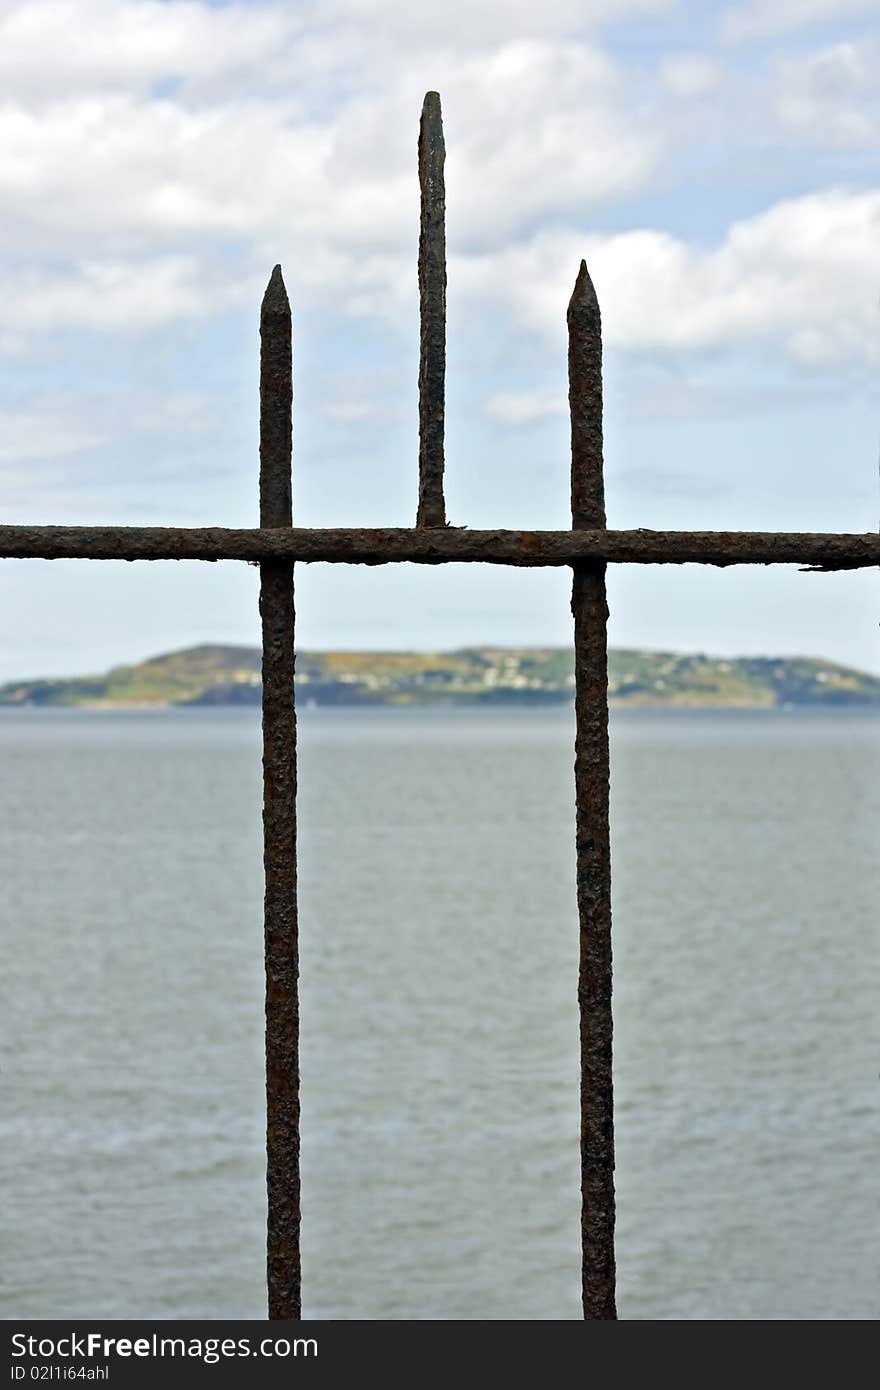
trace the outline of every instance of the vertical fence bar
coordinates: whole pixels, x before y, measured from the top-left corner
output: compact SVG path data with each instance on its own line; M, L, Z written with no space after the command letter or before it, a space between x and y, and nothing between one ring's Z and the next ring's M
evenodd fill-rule
M296 724L294 702L294 620L293 563L266 560L260 564L260 611L262 627L262 694L264 809L267 1149L267 1258L268 1314L270 1319L297 1319L301 1317L298 1005L298 945L296 891ZM290 306L279 266L275 266L261 305L260 436L260 526L275 528L292 526L292 358Z
M615 1319L614 1162L612 1052L612 980L607 671L607 608L604 563L573 566L572 610L574 621L576 732L575 753L577 894L580 930L579 1002L581 1050L581 1128L583 1309L585 1319ZM601 320L597 296L583 261L568 310L572 475L572 529L605 528L603 477Z
M424 98L418 144L418 162L421 197L421 215L418 266L420 317L419 420L419 495L417 526L442 527L446 525L444 489L445 358L446 300L445 192L444 175L445 150L439 93L429 91Z

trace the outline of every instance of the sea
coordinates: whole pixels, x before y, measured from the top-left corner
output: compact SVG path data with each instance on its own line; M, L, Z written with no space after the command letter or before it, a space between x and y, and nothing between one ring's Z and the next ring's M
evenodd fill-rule
M305 709L300 713L299 832L302 1034L302 1222L304 1316L317 1319L562 1320L580 1317L577 960L573 830L573 718L569 709L403 709ZM880 1139L880 717L871 711L613 711L611 733L619 1316L655 1320L874 1319L880 1310L877 1143ZM264 1318L265 1228L260 727L258 710L107 711L26 709L0 712L0 860L3 964L0 986L0 1314L5 1318Z

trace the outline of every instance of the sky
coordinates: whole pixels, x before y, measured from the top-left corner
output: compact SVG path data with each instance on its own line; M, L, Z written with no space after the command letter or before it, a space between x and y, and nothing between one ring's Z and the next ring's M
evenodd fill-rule
M258 304L273 264L281 262L292 305L294 341L294 521L300 525L413 525L417 497L418 235L417 128L424 91L440 91L445 123L448 252L447 507L451 523L473 527L564 527L570 524L565 312L581 257L586 257L603 308L607 520L611 527L876 531L880 520L878 362L880 355L880 27L872 0L453 0L429 8L404 0L323 0L313 3L183 0L0 0L0 516L5 523L257 524ZM198 642L258 643L257 570L241 564L0 561L0 679L94 671ZM814 654L880 672L880 589L875 572L824 576L788 568L619 567L609 571L611 644L724 654ZM472 644L563 645L571 640L568 573L477 567L297 567L297 637L302 648L449 648Z

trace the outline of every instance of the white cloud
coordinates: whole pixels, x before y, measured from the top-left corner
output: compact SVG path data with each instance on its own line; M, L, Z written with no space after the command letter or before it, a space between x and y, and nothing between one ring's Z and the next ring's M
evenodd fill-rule
M456 198L450 226L471 242L488 242L511 234L535 221L632 193L646 182L658 160L660 141L647 122L626 120L621 79L607 57L586 45L523 41L500 48L488 59L464 63L443 91L448 111L448 183Z
M704 54L696 52L683 52L668 55L660 64L660 79L665 88L674 95L683 98L701 97L715 90L721 81L721 70L719 64L713 59Z
M698 369L695 373L655 375L640 381L627 394L627 408L630 418L646 421L671 422L726 418L739 419L757 414L803 407L805 396L803 385L793 381L785 383L773 379L747 382L733 378L722 381L702 374ZM833 401L839 397L839 387L826 386L811 380L809 386L809 401Z
M823 50L782 62L777 77L776 106L778 119L784 127L798 137L807 136L817 144L861 145L875 139L877 123L868 103L877 104L878 79L880 72L873 54L853 43L840 43Z
M29 247L55 251L81 237L146 241L186 236L246 237L289 226L299 234L381 249L405 239L417 198L412 155L420 98L409 86L392 88L382 99L361 98L322 120L293 121L282 102L250 100L191 107L169 99L146 101L130 93L90 94L33 104L8 100L0 109L0 194L6 214L2 236L7 242L26 228ZM631 130L618 107L622 92L608 59L585 45L521 41L455 66L444 94L449 152L448 176L465 234L484 238L504 234L535 217L633 190L646 178L656 157L657 140L646 128Z
M410 0L325 0L320 12L324 16L358 25L377 26L392 37L395 44L408 43L421 49L430 44L470 49L494 46L511 38L566 37L596 26L607 20L616 21L639 15L660 13L671 8L672 0L545 0L538 6L531 0L448 0L441 6L416 5Z
M548 218L565 218L638 189L651 175L661 145L649 121L628 119L626 90L609 58L583 39L514 38L458 55L448 48L405 66L388 56L373 69L345 31L336 36L333 63L320 67L303 111L301 83L262 89L254 74L305 67L322 37L302 30L307 14L269 6L158 4L153 0L41 0L8 8L0 29L0 73L7 93L0 105L0 245L16 272L8 276L4 336L75 323L104 330L149 327L233 301L260 268L283 258L300 293L355 314L387 314L412 301L412 264L419 216L414 146L425 71L436 67L442 76L447 130L450 243L478 249L497 244ZM185 87L156 97L154 84L180 71ZM577 6L551 6L550 27L570 23ZM68 50L49 38L68 31L75 10L81 25ZM385 7L395 24L404 11L391 3ZM345 81L339 75L347 60L354 64Z
M103 442L104 435L69 412L55 410L44 402L40 409L24 409L18 408L0 409L0 466L72 456L94 448ZM13 480L4 471L3 482L9 486Z
M7 271L0 279L0 300L4 305L4 330L25 333L46 332L70 327L116 332L137 332L178 319L198 318L221 311L241 297L243 286L210 283L198 261L191 257L168 256L140 262L81 261L54 271Z
M567 405L564 395L557 389L496 393L487 400L485 408L488 415L492 418L509 425L522 425L532 423L538 420L565 413Z
M665 423L703 419L736 418L803 405L804 389L797 384L761 383L704 379L700 374L654 373L644 379L636 372L628 372L625 409L628 420ZM490 396L485 403L485 414L503 424L516 427L568 414L569 408L564 387L504 392ZM836 399L837 393L833 387L820 387L813 381L810 387L810 398Z
M253 102L190 110L171 101L143 102L124 94L75 98L34 107L8 104L0 110L0 196L7 214L0 234L7 243L26 232L29 248L57 253L78 245L157 246L181 238L248 237L282 217L312 222L321 217L320 198L327 190L333 133L309 126L286 130L283 110ZM369 178L363 179L359 191L362 198L369 196ZM382 236L375 215L372 230Z
M254 95L284 83L289 104L297 106L300 92L332 77L337 98L359 88L380 89L404 55L408 64L442 64L448 54L474 54L520 40L581 39L603 22L668 10L673 0L546 0L538 7L529 0L449 0L441 7L428 8L402 0L235 0L222 6L199 0L6 0L0 20L0 79L21 91L59 96L83 90L148 92L158 84L182 83L188 93L210 91Z
M659 2L552 0L538 12L521 2L453 0L444 10L445 37L434 45L403 0L334 0L333 5L207 4L192 0L31 0L7 5L0 22L0 244L9 268L0 278L6 347L61 327L128 333L214 313L258 295L269 266L281 258L295 299L356 315L398 318L413 311L418 202L413 153L421 93L430 84L442 89L446 121L450 296L464 318L489 300L500 321L559 331L572 275L586 248L606 307L608 341L625 348L677 352L771 339L800 359L864 358L874 352L876 195L829 191L780 205L735 226L713 251L651 228L586 239L575 229L596 221L596 209L647 187L668 154L661 97L635 98L614 62L581 30L609 15L663 7ZM841 136L856 138L858 117L849 88L868 71L853 45L842 44L784 69L778 90L780 120L813 134L832 110ZM722 76L708 53L670 52L659 69L660 87L684 99L705 95ZM544 407L500 402L495 417ZM414 46L404 62L393 50L397 37Z
M685 353L746 344L774 343L793 359L804 362L873 361L878 355L880 275L880 193L837 190L786 201L733 225L719 246L708 250L660 231L644 229L603 237L585 236L571 227L547 229L495 249L451 255L449 292L461 323L488 312L498 320L559 341L563 332L566 305L581 256L586 253L602 306L606 344L623 350ZM141 259L78 261L53 272L17 269L0 279L6 329L31 334L79 325L103 332L138 331L177 319L205 317L239 303L256 301L260 287L250 271L229 277L222 262L177 253ZM415 290L410 249L369 256L339 245L325 249L311 264L293 265L289 278L303 296L310 278L325 298L335 281L339 305L352 314L395 317L401 304L412 310ZM495 418L524 421L555 409L540 393L527 398L495 397L490 409Z
M239 3L220 8L193 0L166 3L161 0L19 0L6 6L0 21L0 76L6 89L49 95L81 90L148 90L154 83L184 78L189 82L263 71L270 81L278 53L302 32L303 23L293 6Z
M494 255L458 259L451 269L459 293L509 303L520 325L559 341L564 331L565 313L580 257L586 255L602 306L604 340L609 346L632 351L692 352L745 344L773 343L797 361L809 363L877 360L880 343L880 257L880 192L855 193L840 190L784 201L756 216L734 224L720 246L708 251L659 231L640 230L602 238L580 236L572 230L546 231Z
M816 24L829 22L871 12L875 9L875 0L749 0L746 4L733 7L724 16L722 25L723 35L734 40L764 38L789 33Z

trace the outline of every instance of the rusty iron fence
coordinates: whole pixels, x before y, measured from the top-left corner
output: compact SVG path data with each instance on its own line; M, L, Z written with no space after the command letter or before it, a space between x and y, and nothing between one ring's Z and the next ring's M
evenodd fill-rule
M612 1042L611 885L605 569L608 563L734 565L795 563L814 573L880 565L880 534L698 532L607 529L604 504L602 414L602 342L599 304L585 263L581 263L567 313L572 527L565 531L468 530L447 525L443 490L446 290L444 148L440 99L433 91L424 98L418 145L421 215L418 269L421 326L419 384L419 497L416 527L403 529L295 528L292 523L292 373L291 312L280 268L274 268L260 308L260 527L250 529L26 526L0 526L0 558L243 561L260 564L264 805L267 1158L267 1278L269 1319L301 1318L298 1002L298 944L296 890L296 725L294 699L294 564L313 562L361 564L475 562L528 567L571 566L575 664L575 846L580 948L579 978L583 1316L587 1319L616 1319L614 1224L615 1219Z

